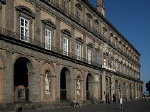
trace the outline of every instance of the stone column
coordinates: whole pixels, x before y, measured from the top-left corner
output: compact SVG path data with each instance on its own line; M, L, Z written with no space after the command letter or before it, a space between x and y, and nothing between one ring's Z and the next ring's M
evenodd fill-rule
M103 71L102 78L102 100L105 101L106 101L106 97L105 99L106 93L106 73L107 72Z

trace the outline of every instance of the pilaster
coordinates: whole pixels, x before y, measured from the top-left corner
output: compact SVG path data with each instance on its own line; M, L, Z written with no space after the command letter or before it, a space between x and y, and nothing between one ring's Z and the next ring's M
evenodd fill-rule
M106 93L106 73L107 72L103 71L102 78L102 100L105 101L106 101L106 97L105 99Z
M7 103L12 103L14 99L13 95L14 97L14 81L13 83L14 79L14 75L13 77L14 72L12 60L12 53L11 52L7 52L6 54L6 58L5 63L6 63L4 71L5 76L4 74L4 102Z

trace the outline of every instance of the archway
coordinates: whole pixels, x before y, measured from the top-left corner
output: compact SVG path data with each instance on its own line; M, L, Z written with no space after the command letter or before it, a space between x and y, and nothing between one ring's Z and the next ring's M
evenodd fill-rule
M70 76L70 70L69 72L68 68L64 67L65 68L62 68L60 76L60 98L61 100L65 100L69 98L69 96L70 98L69 93L71 93L71 85L70 87L71 83L71 80L69 80Z
M22 57L20 58L18 58L15 63L14 66L14 93L15 91L14 96L15 101L28 101L29 97L28 82L28 74L31 69L32 69L30 60L26 59L28 58Z
M93 78L91 74L89 72L86 79L86 99L89 100L93 99Z

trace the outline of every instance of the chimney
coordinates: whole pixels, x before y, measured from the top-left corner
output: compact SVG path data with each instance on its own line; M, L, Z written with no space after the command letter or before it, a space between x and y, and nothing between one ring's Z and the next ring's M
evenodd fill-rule
M105 17L105 11L104 4L104 0L97 0L97 5L96 3L97 7L96 5L98 11Z

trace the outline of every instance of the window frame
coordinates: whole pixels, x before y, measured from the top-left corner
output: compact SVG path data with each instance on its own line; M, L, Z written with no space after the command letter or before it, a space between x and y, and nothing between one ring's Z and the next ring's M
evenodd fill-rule
M29 32L30 34L29 29L29 20L25 18L20 16L20 26L19 24L20 28L20 40L27 42L29 41ZM23 36L22 33L22 27L23 29ZM22 19L23 21L23 26L22 23ZM26 29L27 31L27 36L26 33ZM27 25L26 27L26 23L27 21Z

